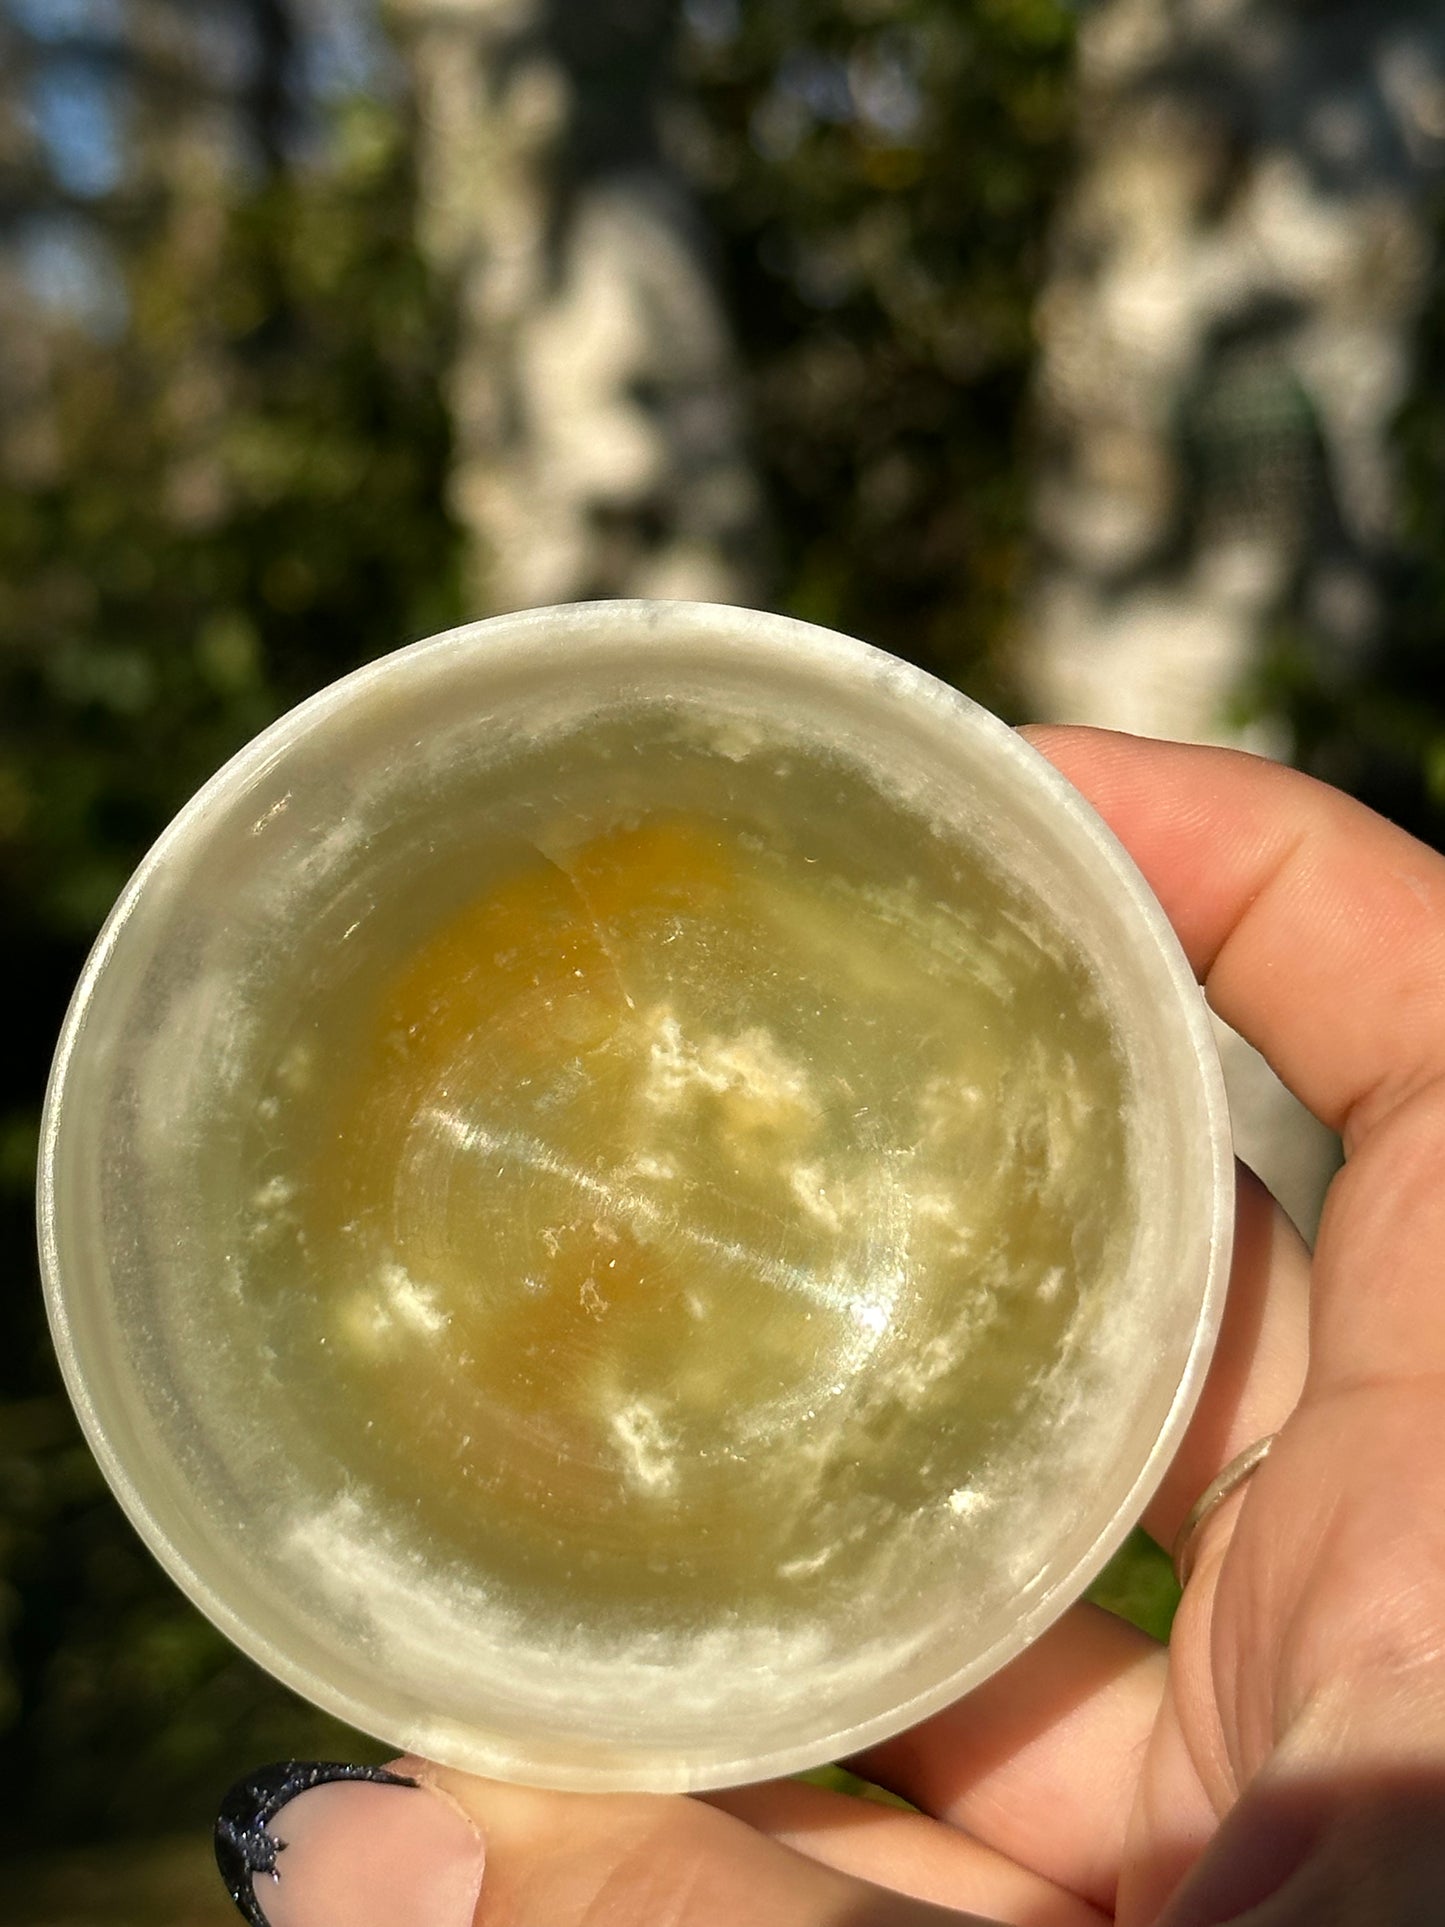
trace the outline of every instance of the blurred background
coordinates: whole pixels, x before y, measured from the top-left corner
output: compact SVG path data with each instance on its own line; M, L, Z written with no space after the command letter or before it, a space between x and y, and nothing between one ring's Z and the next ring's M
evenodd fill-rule
M1445 832L1445 4L1401 0L0 0L0 941L13 971L0 1073L0 1207L9 1281L0 1303L0 1783L0 1921L35 1927L220 1927L230 1914L207 1862L209 1821L223 1786L262 1759L369 1750L265 1680L182 1603L122 1522L77 1436L48 1353L32 1252L31 1201L40 1093L58 1025L85 951L131 867L183 798L247 737L314 687L382 651L460 620L523 604L629 593L757 602L848 630L912 659L1004 712L1242 743L1318 770L1438 843ZM1228 1046L1244 1144L1308 1226L1334 1158L1239 1047ZM1171 1584L1138 1552L1106 1595L1162 1630Z

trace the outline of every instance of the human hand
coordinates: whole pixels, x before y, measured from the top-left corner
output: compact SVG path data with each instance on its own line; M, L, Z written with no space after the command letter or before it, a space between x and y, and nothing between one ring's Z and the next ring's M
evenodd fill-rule
M302 1793L268 1829L288 1842L273 1878L255 1875L256 1919L284 1927L670 1927L944 1927L981 1916L1023 1927L1317 1927L1439 1922L1445 1914L1445 1288L1436 1279L1445 1231L1445 860L1332 790L1255 758L1076 730L1030 732L1112 825L1161 899L1217 1011L1260 1048L1312 1111L1343 1135L1348 1162L1330 1190L1314 1260L1257 1183L1243 1182L1225 1325L1197 1414L1144 1523L1167 1546L1199 1493L1245 1445L1277 1432L1271 1457L1206 1520L1169 1648L1083 1604L979 1691L856 1763L920 1809L905 1813L788 1780L695 1798L551 1794L492 1784L412 1760L396 1766L423 1787L335 1784ZM264 1835L250 1829L251 1857L265 1859Z

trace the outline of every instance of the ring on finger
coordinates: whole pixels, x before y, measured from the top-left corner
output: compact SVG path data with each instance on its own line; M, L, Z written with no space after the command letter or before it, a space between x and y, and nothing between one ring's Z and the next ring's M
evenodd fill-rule
M1254 1442L1229 1462L1206 1487L1187 1515L1174 1542L1172 1557L1175 1574L1181 1589L1186 1585L1194 1567L1202 1528L1220 1504L1242 1485L1268 1455L1277 1435L1270 1434Z

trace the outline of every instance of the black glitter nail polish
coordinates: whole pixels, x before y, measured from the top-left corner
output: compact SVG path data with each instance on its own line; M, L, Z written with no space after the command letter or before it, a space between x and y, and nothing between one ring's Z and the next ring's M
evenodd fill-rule
M273 1881L280 1879L277 1858L287 1843L271 1831L270 1823L289 1801L314 1787L338 1781L355 1780L413 1788L418 1783L383 1768L336 1762L286 1761L263 1767L235 1784L222 1800L215 1830L215 1850L218 1867L231 1898L250 1927L270 1927L255 1888L257 1876Z

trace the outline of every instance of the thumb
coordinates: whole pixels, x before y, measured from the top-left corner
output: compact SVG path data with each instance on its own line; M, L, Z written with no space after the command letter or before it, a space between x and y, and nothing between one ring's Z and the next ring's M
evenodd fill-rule
M714 1807L680 1796L564 1794L494 1783L409 1758L382 1770L288 1764L258 1773L227 1797L218 1831L218 1854L228 1886L251 1927L779 1927L990 1927L979 1918L908 1898L820 1865Z
M1438 1774L1343 1783L1314 1793L1295 1788L1293 1797L1246 1796L1212 1849L1166 1913L1159 1927L1439 1927L1445 1890L1445 1789Z
M418 1762L407 1763L485 1831L489 1856L486 1902L496 1913L481 1912L488 1927L611 1927L810 1927L990 1927L981 1918L903 1896L816 1862L721 1810L682 1796L559 1794L489 1782Z
M1165 1910L1159 1927L1439 1927L1445 1893L1445 1753L1430 1692L1393 1693L1381 1703L1350 1707L1342 1718L1327 1700L1312 1708L1245 1790L1196 1868Z

